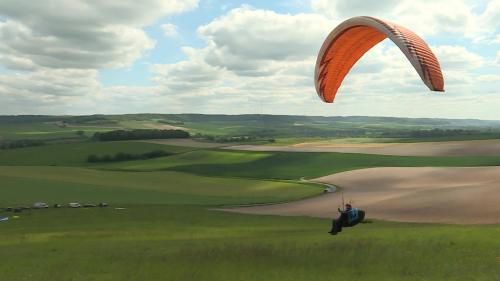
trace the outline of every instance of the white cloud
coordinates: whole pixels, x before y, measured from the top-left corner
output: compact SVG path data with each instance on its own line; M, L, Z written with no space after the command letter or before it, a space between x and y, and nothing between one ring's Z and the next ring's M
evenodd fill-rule
M222 76L222 70L218 67L207 64L196 50L191 48L183 48L184 52L188 55L189 59L177 63L160 65L158 64L153 66L152 71L156 74L154 81L162 88L162 92L166 94L186 93L189 94L199 94L201 90L208 88L212 88L218 84Z
M484 12L481 16L480 20L482 24L489 26L490 29L497 29L500 25L500 0L493 0L488 2L487 6Z
M375 1L353 0L349 1L335 0L312 0L311 3L312 8L321 13L324 13L332 17L339 18L347 18L355 16L371 15L375 15L382 14L390 10L394 9L395 5L401 1L395 0L383 0Z
M142 29L162 17L180 13L196 8L198 4L198 0L180 0L164 1L160 0L132 1L62 0L30 1L24 6L19 1L5 0L0 3L0 64L13 71L0 75L0 99L3 106L0 114L8 112L30 113L29 108L34 112L50 112L54 110L78 110L82 108L92 109L97 107L90 101L98 100L99 95L108 91L99 82L98 69L127 67L141 57L144 52L154 47L154 42Z
M281 14L266 10L258 10L247 7L241 7L230 11L225 15L205 25L198 28L199 35L206 40L208 46L205 50L205 60L210 64L224 67L240 75L250 76L269 75L279 70L284 62L310 59L316 55L322 42L329 31L333 23L322 16L313 14L299 14L295 15Z
M178 35L178 33L177 26L173 24L169 23L168 23L160 26L163 31L163 33L165 36L166 37L174 37Z
M500 34L497 34L495 40L494 38L493 43L500 44Z
M4 87L0 90L3 94L22 95L33 96L38 94L45 97L62 96L82 96L99 91L100 85L97 79L97 71L93 70L63 69L44 69L39 71L31 72L25 74L5 75L0 75L0 83Z
M500 75L489 74L487 75L482 75L478 76L477 80L481 82L500 82Z
M448 70L469 70L475 68L481 67L485 61L483 57L478 54L468 51L464 46L457 46L441 45L432 47L432 49L438 58L442 68Z
M66 36L57 36L53 34L43 34L19 22L8 20L4 23L0 23L0 50L2 54L2 62L7 66L13 69L21 69L42 67L55 68L73 68L88 69L124 67L129 65L141 56L142 52L153 47L154 43L142 30L125 26L107 26L97 30L81 30L80 35L70 34Z
M477 40L483 40L480 38L490 37L498 23L499 0L494 0L489 2L486 9L478 14L474 9L475 5L470 2L462 0L442 0L438 1L430 0L422 0L418 1L406 0L397 1L393 0L371 1L356 0L352 1L334 0L313 0L311 3L312 8L318 12L323 13L337 20L344 20L354 16L360 16L364 15L373 16L389 20L402 25L414 31L421 36L440 34L444 32L458 34L463 34L470 38Z
M188 57L187 60L171 64L156 65L152 68L156 75L154 80L159 86L158 92L164 96L175 96L177 101L185 101L191 110L215 113L220 112L253 111L262 103L268 105L273 104L275 109L285 110L290 103L298 106L303 100L316 100L312 78L314 70L315 57L322 42L332 26L332 22L320 15L308 14L289 15L263 10L259 10L244 6L233 10L205 25L198 28L198 35L207 41L207 46L201 49L183 48Z
M5 0L0 2L0 15L6 18L5 22L0 22L0 53L2 53L2 63L11 69L21 69L41 67L56 68L79 68L83 69L116 68L128 66L140 57L142 53L154 47L154 42L141 28L156 21L159 17L178 13L197 7L197 0L180 0L164 1L160 0L134 1L85 1L81 0L67 1L60 0L32 1L27 5L21 5L18 0Z

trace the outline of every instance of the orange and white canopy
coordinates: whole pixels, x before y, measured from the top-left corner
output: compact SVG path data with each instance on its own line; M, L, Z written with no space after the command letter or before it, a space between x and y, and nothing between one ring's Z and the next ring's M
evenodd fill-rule
M317 93L323 101L331 103L334 99L337 92L343 80L355 63L369 50L374 46L386 38L392 40L402 51L411 63L429 89L433 91L444 91L444 84L443 77L438 60L429 47L420 37L410 30L406 28L388 21L366 16L352 17L338 25L328 36L322 46L318 55L315 71L315 84Z

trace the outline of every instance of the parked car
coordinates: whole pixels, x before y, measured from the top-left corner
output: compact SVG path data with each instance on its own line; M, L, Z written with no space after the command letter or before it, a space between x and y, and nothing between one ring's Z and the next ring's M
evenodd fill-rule
M19 213L23 211L24 209L21 207L17 207L13 209L14 214L15 213Z
M330 193L335 191L336 190L332 187L326 187L328 188L324 188L323 193Z
M12 207L6 207L4 210L7 212L12 212L14 208Z
M97 207L95 204L84 204L83 207L86 208Z
M73 208L80 208L81 206L81 204L79 203L70 203L69 202L68 207Z
M102 202L97 205L100 207L108 207L108 204L103 202Z
M42 202L36 202L35 204L34 202L33 208L36 209L44 209L49 207L50 206L46 203Z

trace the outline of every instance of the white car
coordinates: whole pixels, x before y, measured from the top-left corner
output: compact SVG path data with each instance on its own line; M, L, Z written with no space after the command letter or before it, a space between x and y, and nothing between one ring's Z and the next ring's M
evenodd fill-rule
M70 203L69 202L68 207L73 208L80 208L81 206L81 204L79 203Z
M48 204L43 202L36 202L35 204L34 202L33 208L36 209L40 209L49 208Z

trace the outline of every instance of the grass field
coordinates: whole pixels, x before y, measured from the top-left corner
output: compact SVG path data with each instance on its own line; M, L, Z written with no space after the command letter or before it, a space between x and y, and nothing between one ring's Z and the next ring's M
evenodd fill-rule
M31 147L19 149L10 149L0 150L0 165L31 165L35 166L40 165L82 166L87 164L86 159L90 154L103 155L111 155L120 152L127 152L133 154L139 154L149 152L155 150L162 150L173 153L177 153L189 151L194 149L188 147L170 146L140 142L126 141L128 142L82 142L66 144L61 144L47 145L36 147Z
M500 253L500 226L449 226L377 222L370 224L363 224L353 229L346 229L336 237L325 235L330 221L321 219L242 215L208 211L201 207L185 206L130 205L125 210L103 209L55 209L32 211L6 223L0 223L0 250L5 258L0 265L3 280L101 280L281 280L482 280L486 281L497 280L500 276L500 268L498 257Z
M83 131L85 135L90 137L96 132L101 132L116 129L116 127L108 126L72 126L60 127L53 123L33 122L34 123L16 124L10 124L0 123L0 140L5 139L46 139L69 138L79 138L76 133L79 131Z
M313 178L339 172L356 169L374 167L394 167L493 166L500 165L500 156L398 156L345 153L287 152L262 152L204 149L137 142L86 142L82 143L51 145L19 149L0 150L0 165L57 166L84 166L99 169L131 171L174 171L206 176L251 178L270 179L289 179L296 180L302 177ZM140 160L101 164L90 164L85 161L89 154L103 155L124 152L137 154L159 149L176 154L171 156L145 160Z
M222 176L252 178L285 179L314 178L338 172L371 167L390 167L471 166L489 166L500 165L500 156L445 156L437 157L415 156L399 156L377 155L346 153L282 152L257 152L241 151L197 150L170 157L149 160L133 161L113 164L100 167L136 171L145 171L166 170L177 171L201 175Z
M143 172L139 173L107 171L70 167L0 166L0 182L2 183L0 205L28 205L40 201L51 203L86 202L103 202L126 204L197 204L210 205L262 203L293 200L318 194L323 190L318 185L296 182L207 177L174 172Z
M330 220L301 217L251 216L210 210L219 206L290 201L322 193L322 187L290 180L303 176L309 178L352 169L379 166L473 166L500 165L500 157L411 157L331 153L253 152L194 148L135 142L82 142L17 149L0 150L0 207L28 205L41 200L50 204L74 202L87 203L109 202L110 208L30 210L20 213L18 219L5 212L0 214L10 216L10 221L0 223L0 252L4 258L0 266L0 281L45 280L99 281L138 280L347 280L498 280L500 275L500 225L472 226L394 223L377 221L346 230L334 237L327 234ZM88 154L141 153L160 149L175 155L154 159L103 164L86 163Z

